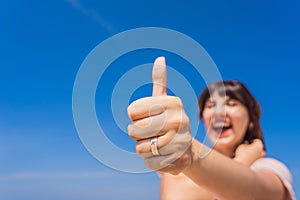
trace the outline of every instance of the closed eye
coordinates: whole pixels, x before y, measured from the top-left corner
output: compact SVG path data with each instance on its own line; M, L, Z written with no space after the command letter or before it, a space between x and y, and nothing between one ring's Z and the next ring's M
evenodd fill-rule
M215 102L211 101L209 101L205 104L205 108L211 108L215 106Z
M236 106L238 103L238 101L233 99L230 99L226 101L226 105L231 106Z

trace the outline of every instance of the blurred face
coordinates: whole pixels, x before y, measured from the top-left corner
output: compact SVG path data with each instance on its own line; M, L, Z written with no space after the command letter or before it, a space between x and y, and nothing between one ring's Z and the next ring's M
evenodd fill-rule
M212 96L208 99L205 105L203 112L203 117L204 123L209 139L215 144L214 148L224 154L231 156L237 145L241 143L248 127L249 121L249 117L248 112L245 106L237 100L229 98L228 96L221 97L218 92L214 92Z

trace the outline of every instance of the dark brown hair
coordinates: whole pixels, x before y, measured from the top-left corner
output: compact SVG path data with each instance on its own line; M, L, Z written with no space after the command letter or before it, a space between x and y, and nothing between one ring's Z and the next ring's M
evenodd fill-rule
M238 81L232 80L227 81L220 81L214 82L207 86L203 91L199 97L198 104L200 111L199 115L201 120L203 119L203 111L205 107L206 102L216 90L220 96L227 96L232 99L234 99L242 103L246 108L248 112L249 116L249 125L243 140L243 142L247 142L251 143L255 139L257 138L262 140L263 144L265 144L263 138L263 133L260 124L261 110L260 105L244 84Z

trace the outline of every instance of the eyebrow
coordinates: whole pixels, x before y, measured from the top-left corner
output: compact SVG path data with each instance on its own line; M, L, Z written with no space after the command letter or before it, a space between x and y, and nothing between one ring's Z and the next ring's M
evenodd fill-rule
M225 97L226 101L228 98L228 100L231 99L235 99L227 95ZM209 101L213 101L212 98L213 97L210 97L206 100ZM223 99L223 96L222 97Z

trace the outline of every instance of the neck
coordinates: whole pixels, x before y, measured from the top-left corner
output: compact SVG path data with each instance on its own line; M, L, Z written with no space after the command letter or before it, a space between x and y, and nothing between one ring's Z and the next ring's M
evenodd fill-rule
M234 151L235 148L231 148L225 145L224 146L222 145L220 146L215 148L217 151L224 155L228 157L233 158L235 154Z

